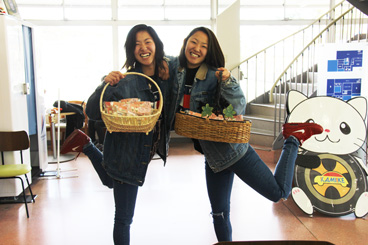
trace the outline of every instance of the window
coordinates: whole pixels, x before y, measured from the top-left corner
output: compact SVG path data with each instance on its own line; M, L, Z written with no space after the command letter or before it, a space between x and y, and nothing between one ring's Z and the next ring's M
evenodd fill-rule
M101 81L101 77L113 69L111 27L80 27L76 26L68 27L53 27L47 26L45 27L37 27L35 34L35 50L38 82L42 84L46 91L45 100L46 107L52 107L52 105L58 98L58 90L60 87L60 100L87 100Z
M214 1L206 0L62 0L17 0L18 7L21 17L25 20L35 24L35 37L37 76L39 81L46 87L46 107L50 107L57 98L57 88L61 88L61 100L86 100L100 82L100 78L113 70L120 69L125 61L125 52L124 47L126 35L132 26L138 23L143 23L153 26L164 44L166 54L174 56L178 55L184 39L193 28L199 26L209 26L216 21L211 19L211 4ZM321 15L329 9L330 0L240 0L241 34L241 60L270 44L300 29ZM224 0L218 0L218 12L220 13L234 1Z
M185 0L187 1L179 0L137 0L133 1L129 0L118 0L118 15L120 20L140 20L145 21L141 19L150 20L209 20L210 18L211 10L210 1L206 0Z
M20 13L23 19L44 20L111 20L111 0L21 0L16 2L21 10Z

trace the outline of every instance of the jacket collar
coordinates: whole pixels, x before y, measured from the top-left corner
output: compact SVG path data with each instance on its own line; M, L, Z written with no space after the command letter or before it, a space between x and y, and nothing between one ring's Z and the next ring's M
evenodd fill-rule
M196 74L196 79L201 80L205 80L206 78L207 73L208 71L208 67L206 63L202 63L198 70ZM184 70L184 68L183 67L179 67L179 72L183 72Z
M200 80L205 80L208 70L208 68L206 64L207 63L202 63L196 74L196 78Z

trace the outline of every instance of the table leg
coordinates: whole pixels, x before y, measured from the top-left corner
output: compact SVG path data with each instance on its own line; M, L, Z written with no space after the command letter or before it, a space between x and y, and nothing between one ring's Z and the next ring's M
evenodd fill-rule
M56 145L55 129L55 124L53 121L49 123L51 123L51 129L50 133L52 134L53 152L53 158L55 159L57 158Z

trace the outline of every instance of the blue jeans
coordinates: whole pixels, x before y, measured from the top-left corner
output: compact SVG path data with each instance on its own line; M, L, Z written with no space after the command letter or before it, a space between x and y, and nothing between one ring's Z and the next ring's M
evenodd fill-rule
M103 158L103 154L92 142L88 142L83 148L83 152L90 160L94 168L103 184L104 185L110 188L113 188L113 180L107 173L102 165Z
M114 180L109 176L105 170L102 165L103 157L103 153L90 142L83 147L83 153L89 158L93 166L101 180L104 185L110 188L113 188L115 204L115 217L113 234L114 244L117 245L129 245L130 241L130 226L133 220L134 213L136 201L138 190L138 186L118 182Z
M270 200L276 202L282 198L287 198L291 191L294 172L295 161L298 153L299 141L292 136L285 140L281 155L276 167L274 175L251 146L250 145L243 158L228 168L218 173L214 173L208 165L207 160L205 167L208 196L211 204L214 227L218 241L232 241L232 229L230 219L230 201L233 182L234 174L259 193Z
M130 226L133 220L134 213L136 201L138 190L138 186L128 184L124 183L120 183L114 180L114 188L113 186L114 191L115 209L115 218L113 235L114 243L116 245L129 245L130 241Z

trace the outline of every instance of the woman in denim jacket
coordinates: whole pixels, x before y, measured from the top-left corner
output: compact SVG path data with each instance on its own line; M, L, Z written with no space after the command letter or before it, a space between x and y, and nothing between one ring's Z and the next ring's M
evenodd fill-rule
M169 104L173 100L167 100L168 92L172 91L172 82L162 80L157 76L159 68L166 69L162 67L164 57L163 44L153 28L142 24L133 27L128 34L125 46L127 59L124 65L128 71L143 73L155 80L161 90L164 100L157 103L164 103L161 115L153 130L147 135L143 133L122 133L118 132L106 133L104 143L104 153L100 152L91 141L89 137L79 130L75 130L65 141L61 149L61 154L72 152L82 152L89 157L103 184L113 189L115 204L115 219L113 236L115 244L121 244L126 245L130 243L130 228L133 218L137 195L138 187L143 185L148 165L156 152L166 163L169 142L170 124L174 116L174 110L169 111ZM103 82L88 99L86 110L88 117L95 120L100 120L101 116L99 103L102 91L107 82L111 85L107 87L103 96L103 101L118 101L124 98L139 98L143 101L156 102L159 94L156 87L147 79L138 75L129 75L125 77L119 71L114 71L105 77Z
M302 123L298 124L284 124L283 133L285 140L282 152L274 174L260 158L249 144L224 143L200 140L196 149L200 150L205 156L205 168L208 194L211 205L214 227L218 241L232 241L232 229L230 221L230 199L234 175L235 174L247 184L269 200L276 202L282 198L287 198L291 190L295 162L299 145L314 134L322 133L322 127L313 123ZM244 95L236 79L230 75L228 71L223 69L216 70L216 67L224 67L224 56L216 38L212 31L204 27L195 28L186 38L179 57L171 60L172 65L177 68L173 94L177 101L170 106L174 106L180 102L182 110L190 110L196 112L202 112L202 106L208 103L211 107L215 107L215 96L219 70L223 71L225 81L221 82L221 95L228 103L233 105L237 115L244 115L246 104ZM299 129L304 129L305 133L298 133Z

